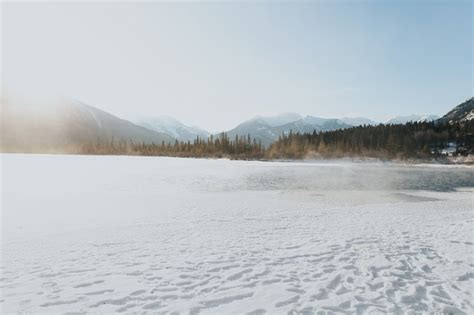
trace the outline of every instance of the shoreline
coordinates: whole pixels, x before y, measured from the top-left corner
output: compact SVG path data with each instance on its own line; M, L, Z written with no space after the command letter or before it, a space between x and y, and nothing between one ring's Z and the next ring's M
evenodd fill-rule
M369 157L350 157L328 158L314 158L292 159L250 158L246 159L242 158L235 158L223 156L219 157L215 156L184 156L162 155L121 154L85 154L75 153L53 152L0 152L0 155L49 155L58 156L62 155L69 156L104 156L111 157L115 156L126 157L147 157L149 158L156 157L190 159L221 160L240 161L274 162L287 163L292 163L296 162L305 163L331 163L335 162L344 163L391 163L400 165L415 166L449 166L474 167L474 156L463 157L469 161L463 162L456 162L449 158L441 160L431 159L432 160L422 159L409 159L405 160L399 159L385 159Z

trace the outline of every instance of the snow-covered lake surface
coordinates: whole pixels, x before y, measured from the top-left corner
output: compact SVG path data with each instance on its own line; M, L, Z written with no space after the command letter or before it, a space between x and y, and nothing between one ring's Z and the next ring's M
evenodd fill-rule
M134 157L19 155L2 155L2 224L0 294L1 313L123 313L135 312L195 314L273 314L331 312L335 313L376 312L404 313L434 311L474 314L474 196L474 169L468 167L416 166L382 163L288 163Z

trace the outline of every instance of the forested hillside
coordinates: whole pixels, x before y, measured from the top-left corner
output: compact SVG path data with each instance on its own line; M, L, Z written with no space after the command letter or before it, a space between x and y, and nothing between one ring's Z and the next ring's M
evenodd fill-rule
M273 143L266 155L270 158L293 158L298 159L308 157L316 157L333 158L351 156L373 157L380 158L396 158L400 159L411 158L424 158L440 156L444 148L451 143L457 147L457 153L462 154L472 153L474 142L473 134L474 130L474 123L470 121L456 123L444 124L435 122L409 123L402 125L359 126L347 129L327 132L307 134L297 134L282 135L277 142Z

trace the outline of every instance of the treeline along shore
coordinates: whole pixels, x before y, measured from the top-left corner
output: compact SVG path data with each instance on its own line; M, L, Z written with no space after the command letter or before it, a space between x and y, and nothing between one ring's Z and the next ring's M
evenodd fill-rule
M294 133L282 134L277 141L266 148L250 136L237 136L231 140L225 133L205 139L197 137L194 141L155 144L135 143L121 140L99 141L83 145L76 153L80 154L101 155L134 155L208 158L253 159L275 159L340 158L347 157L407 160L412 159L443 159L446 155L459 156L473 155L474 139L474 120L467 120L462 122L449 123L431 122L413 122L405 124L393 125L362 126L326 132L301 133Z

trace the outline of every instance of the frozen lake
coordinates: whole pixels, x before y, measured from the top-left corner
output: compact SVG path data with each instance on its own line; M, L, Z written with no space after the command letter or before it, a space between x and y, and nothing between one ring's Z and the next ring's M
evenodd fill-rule
M332 312L340 313L432 311L473 314L474 274L474 169L469 167L406 165L386 163L306 162L259 162L139 157L20 155L2 155L2 239L1 246L0 307L2 313L95 313L138 312L188 314L272 314Z

